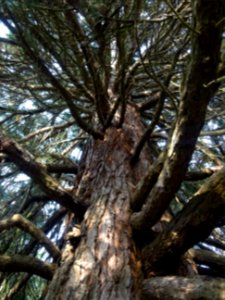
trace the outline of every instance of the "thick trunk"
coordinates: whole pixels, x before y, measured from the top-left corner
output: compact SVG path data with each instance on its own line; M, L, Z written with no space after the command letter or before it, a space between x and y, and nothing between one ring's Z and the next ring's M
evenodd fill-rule
M137 167L130 167L130 161L133 147L140 137L142 131L141 124L137 124L138 116L134 109L130 108L126 115L126 119L122 128L111 127L105 134L104 140L92 140L89 146L86 162L86 167L78 191L78 196L90 206L85 215L81 228L81 240L79 245L75 251L72 245L67 245L64 252L61 266L56 273L48 291L46 299L50 300L55 299L119 299L123 300L130 299L140 299L140 292L141 268L139 259L134 246L131 235L130 218L130 198L134 187L140 178L146 172L149 162L146 152L143 152L140 162Z

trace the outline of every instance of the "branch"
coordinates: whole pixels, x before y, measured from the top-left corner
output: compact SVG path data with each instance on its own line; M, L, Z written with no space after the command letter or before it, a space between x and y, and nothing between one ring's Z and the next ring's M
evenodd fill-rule
M78 42L83 54L84 59L86 60L86 64L89 71L91 75L93 83L95 95L95 101L97 113L100 121L103 126L106 120L109 110L109 106L107 93L99 74L99 69L102 67L99 62L94 52L89 45L89 41L86 36L85 33L79 23L79 19L75 13L67 9L65 12L65 16L69 26L70 26Z
M17 227L28 233L34 237L40 244L44 246L51 256L56 260L60 259L61 253L57 246L56 247L49 238L44 234L42 230L38 229L34 224L19 214L14 214L11 218L0 221L0 233L4 230L8 230L12 228L13 227Z
M20 41L26 53L35 64L44 76L46 76L51 84L60 94L69 108L71 114L77 123L82 129L90 134L97 139L103 139L103 135L102 132L95 130L92 125L84 121L82 117L81 117L77 108L73 101L72 96L70 93L52 73L48 68L43 60L39 55L39 53L35 52L29 45L29 44L24 36L23 32L20 26L17 21L14 17L6 3L4 3L4 7L10 17L13 21L16 26L16 29L10 25L10 23L5 21L4 24L13 32L20 38Z
M145 206L140 213L136 213L132 217L133 228L137 231L143 230L152 226L158 221L178 190L187 170L197 139L204 124L206 109L209 101L219 87L215 84L204 88L204 84L210 82L216 77L218 65L220 60L220 50L222 31L222 27L215 26L223 16L225 3L221 0L216 2L199 0L196 3L195 15L196 13L196 29L200 34L193 34L192 59L183 91L176 123L167 152L167 157L157 182L152 190L149 198Z
M48 280L51 280L57 267L56 264L52 264L46 263L39 259L29 256L15 255L11 256L7 255L0 255L0 271L3 272L26 272L30 274L34 274Z
M66 122L66 123L53 126L44 127L39 129L35 131L30 133L21 139L20 142L23 143L28 141L38 135L42 134L46 132L50 132L50 134L51 134L56 131L60 131L61 130L69 127L73 125L74 125L74 121L68 121L70 122Z
M74 162L74 164L67 165L63 164L64 165L56 164L46 164L47 171L51 173L66 173L77 174L78 168L78 164L77 166Z
M1 131L0 133L0 150L7 154L10 160L17 165L18 168L32 178L40 187L43 191L61 205L74 212L77 216L82 217L85 211L85 207L75 199L73 195L68 191L61 187L58 181L53 177L47 174L46 170L42 164L38 163L32 155L27 151L26 151L19 145L14 141L5 136Z
M60 222L62 218L66 215L67 212L65 208L61 208L61 209L57 211L50 217L42 228L41 231L45 233L43 234L48 234L53 227L59 222ZM37 243L35 240L33 240L28 243L19 254L25 255L30 254L33 250Z
M198 171L191 171L187 172L184 178L185 181L196 181L205 179L209 177L215 173L217 171L221 169L220 167L215 167L211 168L205 168Z
M0 37L0 43L4 43L16 46L18 46L18 43L15 41L8 38Z
M197 144L197 149L198 149L205 155L209 158L211 162L215 163L218 167L224 165L223 160L212 151L206 144L199 142Z
M139 110L142 112L146 110L148 110L154 107L158 102L161 95L161 93L160 92L156 92L156 93L152 95L153 94L149 94L149 99L147 101L142 103L138 105ZM148 96L143 93L143 95L138 96L140 95L135 96L137 95L132 95L132 99L139 98L140 96L140 98Z
M216 136L225 135L225 130L223 127L222 129L218 129L210 131L202 131L200 135L201 136Z
M164 159L165 155L165 153L161 153L161 154L155 162L150 167L147 173L139 182L135 190L135 192L132 198L131 199L131 207L133 211L139 211L146 200L150 192L156 183L163 166ZM209 168L207 169L203 169L199 171L193 171L187 172L184 178L185 181L195 181L204 179L209 177L214 174L214 172L219 170L221 168Z
M217 238L213 236L213 238L209 237L205 242L207 245L215 247L218 249L225 251L225 241L221 239L217 239ZM223 221L223 218L222 219Z
M205 265L217 271L217 273L221 274L221 276L224 276L225 272L225 259L223 255L220 255L207 250L194 249L190 249L189 252L192 257L196 263Z
M20 291L24 286L25 288L25 286L32 275L33 274L26 274L21 278L17 279L13 286L7 291L7 295L3 295L5 296L1 299L4 300L13 299L14 295Z
M184 27L188 28L191 32L198 33L199 33L197 27L196 29L191 27L183 18L173 6L170 0L165 0L165 1L169 7L173 12L177 18L181 23L183 26L184 24Z
M142 299L145 300L151 299L158 300L164 299L171 300L180 300L205 299L210 300L221 299L225 289L225 280L221 278L214 279L207 276L197 276L190 278L174 276L170 276L166 277L157 277L145 280L144 279L143 286L143 294Z
M132 156L131 161L132 164L136 163L138 160L141 152L146 142L151 136L155 128L159 121L164 107L164 103L167 95L167 90L173 74L175 68L181 52L183 49L183 44L182 47L177 51L175 55L168 74L165 79L165 83L161 83L162 91L160 92L159 99L157 103L157 105L156 110L151 123L147 129L144 133L137 145ZM160 82L152 69L152 75L151 73L150 75L148 70L146 70L148 75L149 74L152 78L156 77L155 81L158 83ZM143 61L143 59L141 53L141 52L139 53Z
M147 273L150 272L157 272L167 274L175 270L180 257L190 248L200 241L204 240L211 232L218 222L225 215L225 195L224 191L225 181L225 167L223 169L217 172L208 179L206 183L202 186L183 209L173 220L163 232L150 244L143 249L143 255L145 259L144 267Z
M29 206L36 202L39 203L43 202L44 204L48 202L49 201L51 201L51 197L50 197L47 195L35 195L30 197L25 199L25 200L21 205L20 210L19 208L19 213L23 213Z

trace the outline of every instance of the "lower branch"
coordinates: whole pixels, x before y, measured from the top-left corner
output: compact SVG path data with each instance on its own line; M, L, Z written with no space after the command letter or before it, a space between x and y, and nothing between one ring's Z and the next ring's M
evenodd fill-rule
M189 252L195 262L202 265L202 264L207 266L213 269L222 276L224 276L225 274L225 257L221 255L217 254L207 250L197 249L190 249Z
M52 264L46 263L39 259L29 256L15 255L11 256L7 255L0 255L0 271L3 272L28 272L26 273L37 275L45 279L50 280L51 280L57 267L56 264Z
M6 300L13 299L18 292L23 288L24 288L27 283L32 275L33 274L28 274L24 273L26 274L22 276L22 278L17 279L13 286L8 290L7 294L3 296L2 300Z
M180 300L205 299L209 300L224 299L223 294L224 296L225 284L225 279L219 278L215 279L205 276L197 276L190 278L174 276L169 276L167 277L157 277L145 280L143 284L143 294L142 299L145 300L151 299L158 300L164 299L171 300Z
M52 257L56 260L60 258L61 254L61 253L57 246L55 246L49 238L39 229L31 222L19 214L14 214L11 218L0 221L0 232L7 229L11 229L13 226L17 227L30 234L41 244L43 245Z
M187 250L200 241L204 240L211 232L217 224L219 219L223 217L225 213L225 195L224 191L225 181L225 167L210 177L210 178L199 190L188 203L184 208L173 220L165 230L150 244L143 249L143 254L145 261L145 270L147 273L152 272L167 274L174 272L178 258L182 256Z

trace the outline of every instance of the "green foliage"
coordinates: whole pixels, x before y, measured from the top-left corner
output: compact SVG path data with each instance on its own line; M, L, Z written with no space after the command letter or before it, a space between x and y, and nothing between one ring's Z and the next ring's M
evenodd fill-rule
M90 134L94 135L110 121L110 112L119 107L122 122L126 104L130 103L138 109L146 129L152 125L152 132L147 141L153 150L151 154L154 160L166 148L171 137L179 108L182 86L191 58L192 13L189 1L88 1L58 1L1 0L0 13L0 20L10 31L6 41L0 43L0 127L6 134L32 153L36 161L44 165L72 165L80 162L81 154L89 138ZM51 198L46 204L42 197L46 195L31 179L27 177L0 151L0 213L1 219L11 216L15 213L21 213L40 228L44 228L46 233L58 246L62 243L63 217L46 228L47 221L60 209ZM224 163L225 149L225 121L224 81L222 82L219 91L209 104L204 128L189 165L189 171L195 171L204 168L218 167ZM26 275L11 274L7 275L2 273L0 277L0 298L4 299L14 286L16 292L11 299L39 299L45 281L34 276L26 278ZM0 253L23 253L35 256L40 256L45 260L50 260L48 254L27 234L18 229L13 229L1 233ZM175 215L185 204L202 183L200 182L183 183L170 208ZM74 174L53 173L62 186L73 186L76 178ZM224 130L215 135L215 129ZM21 287L16 288L16 283L21 283Z

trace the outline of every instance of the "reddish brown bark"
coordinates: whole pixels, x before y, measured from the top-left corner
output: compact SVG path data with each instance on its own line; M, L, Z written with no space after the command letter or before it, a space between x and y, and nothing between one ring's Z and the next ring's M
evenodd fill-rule
M130 222L130 201L132 188L139 180L149 165L149 161L147 152L143 151L140 164L136 167L130 167L130 159L134 145L140 137L142 129L137 114L133 108L129 108L123 128L112 127L106 131L104 140L92 140L89 146L89 150L87 155L86 166L78 191L78 196L82 196L84 201L90 206L85 215L81 230L82 238L78 247L75 251L71 245L67 245L63 255L63 261L50 286L46 299L54 299L55 295L60 299L134 299L139 299L140 295L141 265L132 240Z

